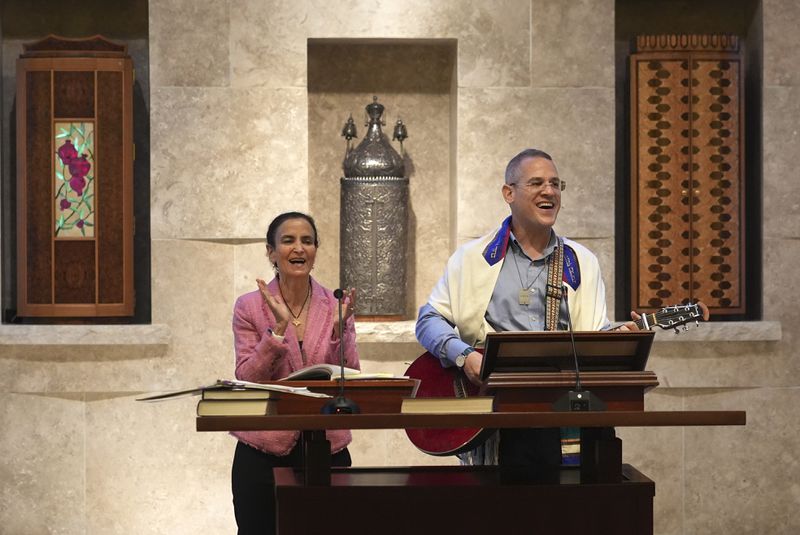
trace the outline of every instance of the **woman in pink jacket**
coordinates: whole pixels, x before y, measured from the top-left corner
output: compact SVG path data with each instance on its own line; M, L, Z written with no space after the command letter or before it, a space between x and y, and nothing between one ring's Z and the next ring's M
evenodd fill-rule
M267 255L276 275L269 283L257 278L258 290L240 296L235 305L232 322L234 335L237 379L253 382L266 382L278 380L297 370L319 363L339 364L339 345L343 343L347 368L360 368L354 329L355 289L345 291L343 299L344 334L339 332L338 303L332 292L319 284L310 276L318 246L317 232L313 218L303 213L290 212L279 215L270 223L267 233ZM295 431L252 431L232 433L238 440L232 468L232 486L235 515L240 534L275 532L275 515L273 466L299 466L301 459L300 433ZM349 466L351 462L347 446L351 440L350 430L327 431L334 466Z

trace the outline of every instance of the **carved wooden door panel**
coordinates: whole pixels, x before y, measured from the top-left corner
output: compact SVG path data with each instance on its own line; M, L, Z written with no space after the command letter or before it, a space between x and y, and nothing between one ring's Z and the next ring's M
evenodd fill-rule
M83 41L50 37L27 46L17 65L17 312L20 317L73 317L132 316L134 308L133 270L133 181L132 100L133 68L124 45L117 45L98 36Z
M637 51L630 58L631 88L631 183L632 271L633 277L632 306L638 310L652 310L675 303L702 300L715 315L739 314L745 311L744 236L744 128L743 69L738 39L732 36L664 35L637 37Z

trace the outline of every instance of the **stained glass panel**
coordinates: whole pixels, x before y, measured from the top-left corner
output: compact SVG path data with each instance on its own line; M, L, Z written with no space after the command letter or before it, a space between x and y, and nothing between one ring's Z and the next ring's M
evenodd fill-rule
M95 189L94 185L95 157L94 123L89 121L79 122L55 122L54 134L55 157L54 166L54 220L55 234L56 238L94 237L95 213Z

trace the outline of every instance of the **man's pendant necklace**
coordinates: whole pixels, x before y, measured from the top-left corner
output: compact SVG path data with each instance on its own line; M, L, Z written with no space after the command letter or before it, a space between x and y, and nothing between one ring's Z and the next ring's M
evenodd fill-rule
M539 272L531 283L526 287L522 280L521 274L516 255L513 256L515 267L516 267L522 288L519 290L518 297L518 301L521 306L528 306L530 303L530 295L535 290L533 287L538 279L546 268L546 263L539 271Z
M519 290L519 304L522 305L529 305L530 303L530 296L531 290L526 288L523 288Z

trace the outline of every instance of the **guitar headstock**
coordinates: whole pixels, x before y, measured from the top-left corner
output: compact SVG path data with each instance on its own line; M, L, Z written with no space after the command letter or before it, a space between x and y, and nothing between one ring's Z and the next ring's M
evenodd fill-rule
M676 305L665 307L652 314L647 314L643 315L644 323L644 327L652 329L657 326L663 329L674 329L677 331L679 326L687 324L691 322L707 321L709 317L709 311L707 306L701 302L692 304ZM683 328L688 331L688 326Z

